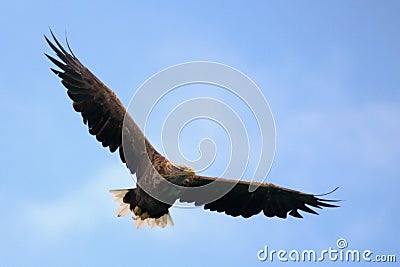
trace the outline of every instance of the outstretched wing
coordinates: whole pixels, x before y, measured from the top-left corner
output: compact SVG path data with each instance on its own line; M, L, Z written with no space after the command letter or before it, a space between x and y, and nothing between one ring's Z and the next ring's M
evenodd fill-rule
M47 54L45 54L49 60L55 64L62 71L51 68L54 73L62 79L62 83L67 89L67 94L73 102L73 108L82 115L84 123L88 125L89 133L96 136L96 138L104 147L108 147L112 153L119 149L120 157L123 162L126 163L122 143L122 129L125 115L125 126L129 135L132 151L129 151L129 162L128 167L133 174L137 172L140 168L139 163L149 161L143 158L144 155L151 157L158 153L151 145L146 138L143 133L126 111L124 106L111 89L104 84L77 59L69 47L68 43L69 52L65 50L56 38L52 32L51 33L55 45L45 36L47 42L59 59L58 60ZM142 153L146 151L144 143L146 145L147 153Z
M223 212L233 217L240 216L247 218L262 212L268 217L272 217L276 216L282 218L286 218L288 214L294 217L301 218L299 210L314 214L319 214L309 207L317 208L328 207L339 207L330 203L338 201L335 200L322 199L315 195L308 194L278 186L270 183L258 183L259 187L254 192L249 192L249 188L250 182L246 181L238 181L226 179L200 176L195 176L193 179L189 180L185 186L190 187L197 187L207 185L214 181L218 184L212 187L213 194L218 193L218 188L221 188L221 193L226 193L222 191L229 187L232 189L220 198L209 203L204 203L204 192L197 194L193 191L183 192L180 198L181 202L194 202L196 206L205 204L204 208L212 211Z

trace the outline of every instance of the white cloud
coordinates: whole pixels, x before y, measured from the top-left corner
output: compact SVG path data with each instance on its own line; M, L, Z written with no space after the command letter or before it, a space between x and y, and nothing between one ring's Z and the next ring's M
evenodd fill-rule
M54 199L28 201L25 199L20 203L30 203L25 208L27 212L17 219L24 222L26 227L31 233L31 237L35 238L39 236L46 239L50 242L59 242L68 236L70 232L79 233L88 232L97 228L102 227L109 222L115 222L117 206L113 201L113 196L107 191L110 189L134 188L134 182L123 164L104 167L95 174L87 178L77 190L68 192L61 190L58 198ZM203 211L202 206L195 209L191 208L172 208L170 212L176 226L163 229L150 229L146 227L142 229L136 229L130 216L117 219L121 221L121 231L127 231L127 234L132 234L140 236L143 234L148 235L150 239L166 242L172 237L178 241L186 239L188 233L195 229L200 229L206 225L212 223L213 227L209 229L208 233L217 234L223 227L227 231L227 226L222 225L221 217L215 214L210 216L209 212Z
M26 208L28 212L24 216L24 220L31 225L33 231L37 234L52 239L57 239L61 238L71 230L85 230L93 228L103 223L106 218L115 216L115 211L117 207L113 201L112 195L108 193L111 185L126 186L133 187L134 183L130 178L129 174L123 166L113 165L100 170L97 174L90 177L78 188L74 191L66 192L61 189L52 189L55 190L60 190L60 196L56 199L48 199L44 202L35 201L25 202L30 203Z

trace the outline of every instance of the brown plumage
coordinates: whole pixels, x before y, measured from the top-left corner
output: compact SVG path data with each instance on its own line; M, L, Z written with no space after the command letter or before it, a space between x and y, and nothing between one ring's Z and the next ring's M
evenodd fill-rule
M204 205L205 209L225 213L232 216L241 216L246 218L262 212L269 217L275 217L286 218L288 214L294 217L302 218L298 210L310 213L318 214L310 208L338 207L330 203L335 200L322 199L317 196L277 186L270 183L259 183L257 189L253 192L249 192L249 182L199 176L189 167L176 165L157 152L134 121L116 95L78 60L71 50L67 42L69 51L65 50L51 32L55 45L45 36L46 41L56 54L58 59L45 54L60 70L50 69L60 78L62 83L67 89L67 94L73 102L73 108L82 115L84 123L88 125L89 131L104 147L108 147L111 152L119 151L120 158L137 178L137 185L135 189L117 190L111 190L120 206L117 212L118 216L123 216L131 212L138 228L147 223L150 227L157 226L164 227L168 224L173 224L168 210L176 199L182 202L192 202L196 205ZM161 178L181 187L166 193L169 201L160 201L154 198L153 193L167 189L160 183L154 183ZM211 193L221 197L208 201ZM217 185L211 188L204 187L213 182ZM190 190L195 187L200 187L200 190ZM122 137L126 141L124 147L122 143Z

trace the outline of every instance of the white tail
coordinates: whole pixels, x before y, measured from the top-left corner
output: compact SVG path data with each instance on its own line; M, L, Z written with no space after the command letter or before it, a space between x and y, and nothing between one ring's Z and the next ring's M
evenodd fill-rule
M144 220L142 220L139 216L135 215L132 212L132 217L135 221L135 225L137 228L141 228L145 226L146 224L150 227L148 228L154 228L158 226L162 228L164 228L168 225L173 226L174 224L172 220L172 218L169 213L165 214L162 216L158 218L148 218Z

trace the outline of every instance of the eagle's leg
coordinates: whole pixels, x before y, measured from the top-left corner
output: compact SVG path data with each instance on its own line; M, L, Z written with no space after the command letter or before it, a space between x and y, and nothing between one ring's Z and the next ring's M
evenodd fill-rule
M150 217L150 214L147 212L145 212L141 214L140 218L143 220L144 220Z
M138 216L143 220L144 220L150 217L150 214L146 211L142 211L144 210L140 207L138 206L135 206L134 211L133 209L134 214Z
M142 210L139 206L135 206L134 211L133 209L134 214L140 216L142 212Z

